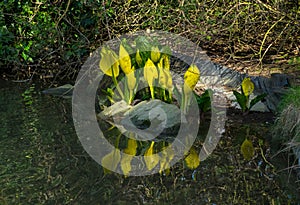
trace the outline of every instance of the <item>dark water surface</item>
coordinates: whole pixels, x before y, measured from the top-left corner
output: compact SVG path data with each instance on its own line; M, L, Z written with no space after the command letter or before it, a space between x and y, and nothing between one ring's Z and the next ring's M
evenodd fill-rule
M169 176L156 175L141 177L126 177L116 174L104 175L102 167L90 158L82 147L74 130L71 113L71 100L42 95L37 89L28 85L0 82L0 204L120 204L267 204L298 204L296 199L286 184L282 185L281 179L276 174L276 168L272 169L263 161L258 148L256 158L250 162L245 162L241 156L238 143L233 140L235 135L243 135L243 128L233 128L220 142L217 149L208 159L201 163L197 171L188 170L182 163L177 163ZM259 131L252 131L259 136ZM257 166L260 161L262 166ZM290 189L296 189L292 185Z

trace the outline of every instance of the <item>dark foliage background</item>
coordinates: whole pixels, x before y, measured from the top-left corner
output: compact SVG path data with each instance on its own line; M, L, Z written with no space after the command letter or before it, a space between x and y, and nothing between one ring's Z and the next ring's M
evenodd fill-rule
M26 0L5 0L0 3L0 65L3 76L18 79L25 79L34 76L53 79L72 79L90 53L100 46L102 42L123 34L148 28L158 30L163 30L179 34L190 39L206 50L212 58L218 58L235 63L237 61L249 61L254 62L258 65L283 60L291 64L300 64L299 51L300 40L299 33L299 4L297 0L264 0L244 1L236 0L232 1L224 0L207 1L193 0L189 1L181 0L162 1L158 0L145 1L91 0L69 0L65 1L59 0L38 0L34 1Z

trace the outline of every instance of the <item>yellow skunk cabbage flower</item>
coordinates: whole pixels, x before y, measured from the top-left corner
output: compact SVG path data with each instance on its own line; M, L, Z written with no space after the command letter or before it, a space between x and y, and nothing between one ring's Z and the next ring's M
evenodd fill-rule
M159 61L161 53L160 55L160 51L158 47L156 46L157 47L152 47L151 50L151 60L155 63Z
M138 65L140 68L142 65L142 61L143 61L139 51L139 49L137 49L136 56L135 58Z
M188 69L184 75L184 82L191 90L194 89L195 85L196 85L200 77L200 72L198 68L195 64L192 64Z
M121 169L122 170L124 175L127 176L131 170L131 163L133 156L127 155L123 155L121 161L120 165Z
M118 58L115 52L112 50L106 47L103 47L100 52L101 58L99 65L100 66L100 70L102 70L104 74L108 75L109 76L113 76L116 78L119 74L119 65Z
M146 151L144 155L144 160L146 164L148 170L152 170L159 162L159 156L157 154L153 154L153 150L154 142L153 140L150 146Z
M158 64L157 63L159 74L159 84L162 88L166 89L167 87L167 77L164 71L165 70L163 66L163 58L161 58Z
M199 156L194 147L191 147L191 148L188 155L187 155L185 159L184 158L187 167L193 170L194 169L196 169L200 164L200 160Z
M136 154L137 145L137 141L133 139L129 138L127 143L127 147L128 148L124 149L124 153L128 154L129 155L135 156Z
M164 54L162 56L163 61L163 65L164 69L169 70L170 70L170 60L168 55Z
M170 71L166 70L165 69L165 73L167 80L167 87L170 93L171 91L172 93L173 86L172 81L172 77Z
M123 71L126 75L132 71L131 66L131 60L129 55L125 48L124 48L122 44L120 44L119 53L119 57L120 61L119 59L120 66Z
M253 83L249 77L245 78L244 79L242 82L241 87L242 85L242 90L245 96L248 96L253 93L254 88L254 84Z
M152 61L151 59L148 59L146 63L145 62L144 73L144 77L148 84L149 85L152 99L154 99L154 91L153 84L154 80L158 78L158 72L156 67Z
M170 173L170 163L171 161L174 157L174 151L171 149L168 150L168 152L165 146L161 152L160 164L160 168L159 172L161 175L164 170L165 173L167 177Z
M126 75L127 79L127 83L129 90L133 90L135 87L136 83L136 79L134 71L134 67L133 67L131 72Z
M246 138L242 144L241 147L241 152L245 160L250 160L254 155L254 148L252 142L250 141Z
M124 149L124 153L128 154L126 155L122 155L121 163L120 163L122 171L126 177L131 170L131 161L135 155L136 154L137 144L136 140L130 138L127 143L127 147L128 148Z
M187 112L189 103L190 103L190 98L192 94L192 91L197 83L200 77L200 72L197 66L193 64L192 64L185 73L184 76L184 84L183 88L184 92L184 95L182 103L182 107L185 113Z
M115 149L110 153L106 155L106 156L102 158L101 162L103 166L104 167L109 167L109 170L108 170L104 168L104 171L105 174L110 172L110 170L115 171L121 159L120 151L119 149Z
M126 94L128 92L125 92L127 101L129 105L131 103L134 97L134 90L136 86L137 81L135 76L134 67L132 67L131 72L127 74L126 74L125 78L126 77L125 83L127 87L129 92L128 93L129 95Z

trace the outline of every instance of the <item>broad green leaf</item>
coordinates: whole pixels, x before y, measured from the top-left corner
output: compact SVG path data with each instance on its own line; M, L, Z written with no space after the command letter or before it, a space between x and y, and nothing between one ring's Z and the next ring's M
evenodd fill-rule
M120 66L123 71L126 75L132 71L131 62L131 61L130 57L128 53L122 44L120 44L119 53L119 57L120 61L119 59Z
M172 52L169 46L163 46L161 49L161 54L162 52L164 56L165 55L168 57L172 55Z
M200 72L198 68L195 64L192 64L188 69L184 75L184 83L192 90L193 90L198 81L200 77Z
M150 57L151 55L151 60L155 63L159 61L161 53L160 55L160 51L158 47L156 46L151 48L151 52Z
M184 160L185 160L185 163L187 167L193 170L197 168L200 164L200 160L199 156L194 147L191 147L191 148L188 155L186 156Z
M255 97L255 98L251 100L249 108L250 109L257 103L265 98L267 95L266 93L259 95Z
M143 36L138 36L135 40L137 50L139 50L139 53L143 61L141 62L145 63L150 56L151 47L153 46L150 42L147 37ZM144 65L138 65L141 67Z
M197 101L199 107L201 111L206 112L210 110L211 108L211 102L210 98L212 91L211 89L207 89L201 96L199 96L196 94L195 94Z
M248 96L253 93L254 88L254 84L253 83L249 77L245 78L243 79L245 80L243 80L241 85L243 94L246 96Z
M254 148L252 142L250 141L246 138L242 144L241 147L241 152L245 160L250 160L254 155Z
M116 53L112 50L107 47L104 46L101 50L102 51L100 53L101 57L99 65L101 71L103 71L103 73L109 76L113 76L116 78L119 74L119 62L118 62Z
M146 164L148 170L152 170L155 166L156 167L159 162L160 158L159 160L159 155L157 154L153 154L154 142L153 140L150 146L146 151L144 155L144 160Z
M247 109L247 97L245 95L238 93L240 92L234 91L233 92L233 93L235 96L237 100L237 101L239 104L242 110L242 111L246 111Z

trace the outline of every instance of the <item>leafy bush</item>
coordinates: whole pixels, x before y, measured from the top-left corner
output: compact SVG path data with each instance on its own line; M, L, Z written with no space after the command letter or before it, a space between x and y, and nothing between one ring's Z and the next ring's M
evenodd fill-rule
M4 0L0 4L1 13L0 18L0 66L10 73L17 71L15 77L28 77L34 73L42 76L51 73L57 74L61 78L73 78L77 71L91 51L95 50L103 42L126 33L148 28L158 30L163 30L179 34L195 42L199 42L203 48L226 57L238 56L242 59L257 59L261 63L265 60L273 60L268 55L282 53L287 55L290 59L297 55L296 51L299 44L298 32L299 22L299 6L293 1L269 1L265 2L257 1L177 1L173 0L166 2L154 0L148 1L132 1L120 2L115 0L103 1L98 0L56 1L43 0L31 1Z

